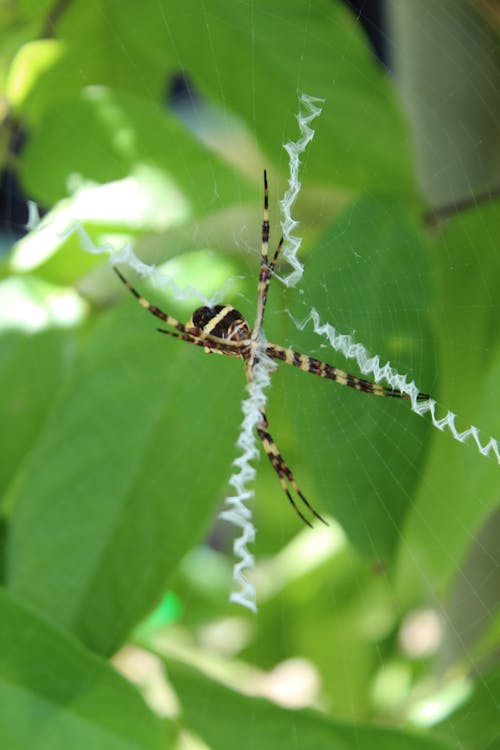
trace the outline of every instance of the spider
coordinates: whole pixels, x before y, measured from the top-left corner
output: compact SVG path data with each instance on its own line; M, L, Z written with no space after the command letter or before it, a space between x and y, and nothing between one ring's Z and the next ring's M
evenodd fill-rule
M264 169L264 204L261 243L260 271L258 280L256 321L252 329L240 311L229 305L201 306L193 312L191 320L184 324L152 304L135 289L115 266L114 269L119 278L145 309L165 323L169 328L157 328L159 332L204 348L207 353L217 353L231 357L241 358L244 362L247 381L251 383L254 369L259 357L259 346L271 358L318 376L372 395L408 399L408 395L401 392L347 373L323 361L273 343L263 343L262 331L270 281L283 244L282 236L270 261L269 259L269 222L267 173ZM292 472L279 451L269 431L268 421L265 412L261 410L261 417L256 429L259 438L286 495L294 510L305 524L312 527L312 523L303 514L294 499L292 491L298 496L306 508L322 523L329 525L304 496ZM428 394L418 393L417 400L425 400L429 398Z

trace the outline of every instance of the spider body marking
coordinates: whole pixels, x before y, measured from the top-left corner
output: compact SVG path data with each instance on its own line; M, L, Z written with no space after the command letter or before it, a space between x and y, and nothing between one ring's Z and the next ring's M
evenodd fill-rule
M262 329L270 281L283 244L282 236L270 261L268 251L269 239L268 185L266 171L264 171L264 215L262 227L261 258L257 291L257 311L254 327L250 328L242 313L230 305L201 306L193 312L191 320L184 324L152 304L137 291L115 266L114 270L119 278L146 310L164 322L170 328L157 328L159 332L204 348L207 353L213 353L244 359L246 379L251 382L255 365L258 361L258 350L262 343ZM361 392L377 396L410 399L407 394L350 374L323 361L273 343L263 344L265 354L270 358ZM261 409L261 418L256 428L257 434L285 493L294 510L305 524L312 526L311 522L305 517L294 499L293 492L311 513L324 524L329 525L309 502L300 489L291 470L278 449L270 433L266 413ZM429 398L428 394L418 393L417 400L425 400Z
M215 336L232 342L239 341L246 342L250 340L251 332L247 322L244 317L237 309L230 305L217 305L213 307L199 307L193 312L192 319L193 326L198 329L205 335ZM243 357L241 349L234 352L230 351L224 352L229 356ZM213 350L208 346L206 349L208 353L217 352L217 350Z

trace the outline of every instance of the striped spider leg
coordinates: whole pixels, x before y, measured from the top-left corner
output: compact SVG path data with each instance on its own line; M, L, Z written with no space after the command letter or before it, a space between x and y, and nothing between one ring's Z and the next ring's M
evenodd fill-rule
M247 381L251 384L254 366L258 361L257 349L263 338L263 324L270 281L283 244L282 236L270 262L269 257L269 234L270 230L267 173L264 169L264 203L261 242L261 255L257 294L257 306L256 319L251 334L251 346L245 361L245 370ZM311 523L303 514L295 502L291 490L295 492L302 502L314 516L327 526L328 524L309 502L300 489L291 470L283 458L269 431L268 419L262 408L260 423L256 427L257 434L285 493L294 510L305 524L312 527Z
M247 379L251 383L253 367L258 360L253 354L255 347L251 338L252 333L243 315L231 305L217 305L213 307L199 307L193 312L192 321L183 324L151 303L136 290L117 268L114 269L119 278L135 297L142 307L174 329L158 328L159 332L204 348L207 353L218 353L228 356L244 359ZM293 508L306 525L312 526L297 506L287 484L287 480L292 488L311 512L326 525L326 522L312 507L300 490L291 471L278 450L268 430L268 422L265 413L261 410L261 421L257 427L257 433L285 492Z
M263 347L266 355L275 360L359 391L378 396L409 399L407 394L347 373L325 362L273 343L263 343L262 329L270 281L283 244L283 236L280 240L271 260L269 260L269 223L267 175L264 170L264 216L262 226L261 256L257 295L257 308L255 324L252 330L243 315L231 305L201 306L194 311L191 320L184 324L152 304L131 285L118 269L114 268L119 278L146 310L166 324L169 328L157 328L159 332L203 348L208 353L217 353L227 356L241 358L244 362L247 380L251 384L255 366L259 360L258 351ZM261 418L256 428L257 434L285 493L294 510L305 524L313 526L299 508L292 494L292 490L309 511L319 520L328 525L305 497L271 436L265 411L261 409ZM425 400L429 398L428 394L419 393L416 399Z
M393 389L350 374L325 362L298 352L292 349L273 344L266 344L265 353L272 358L323 378L328 379L362 392L378 396L389 397L410 400L410 396L397 389ZM418 393L417 397L418 401L428 400L430 396L424 393Z
M324 378L330 379L360 391L380 396L390 396L400 398L409 398L406 394L352 375L319 360L275 344L267 344L264 349L267 356ZM282 235L271 260L269 260L269 230L268 187L266 171L264 169L264 207L262 229L261 258L257 295L257 312L254 327L251 332L252 347L246 356L245 368L248 382L252 380L253 367L257 360L256 347L257 343L262 337L262 329L270 282L283 244ZM268 457L292 506L299 516L307 525L312 526L301 512L294 501L286 481L314 516L327 525L327 523L308 501L300 489L293 474L280 453L268 429L268 422L265 412L261 410L261 421L256 430ZM419 394L418 399L429 398L424 394Z
M113 266L113 269L123 284L130 290L141 306L153 315L163 321L175 330L157 328L157 331L204 348L208 352L216 351L231 356L239 356L240 342L233 341L214 335L209 335L209 331L202 330L205 326L203 313L196 318L196 313L206 310L210 310L213 317L218 310L229 306L217 306L213 308L200 308L193 313L192 320L184 324L151 303L136 290L117 268ZM199 322L202 326L197 326L195 321Z

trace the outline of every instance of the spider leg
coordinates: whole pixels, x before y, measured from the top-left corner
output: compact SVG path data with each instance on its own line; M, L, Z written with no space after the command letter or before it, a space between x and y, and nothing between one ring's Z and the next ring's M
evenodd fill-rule
M256 428L257 433L263 445L265 451L278 477L282 487L290 503L297 514L306 525L312 527L311 522L306 518L298 507L294 500L287 484L287 480L291 487L311 513L323 523L328 526L329 525L313 507L302 493L296 481L292 472L285 462L268 430L268 422L265 413L261 411L262 420Z
M216 346L210 347L206 339L199 338L188 332L185 335L179 332L161 328L155 329L159 332L190 343L204 348L207 353L213 353L226 354L229 356L235 356L233 348L230 346L225 348L221 346Z
M350 374L329 364L314 358L274 344L269 344L266 348L267 355L282 362L323 378L329 379L359 391L378 396L399 398L409 400L410 396L398 390L387 387ZM430 398L429 394L418 393L417 400L426 400Z
M283 243L283 236L280 240L272 258L271 262L269 262L269 228L268 187L266 170L264 170L264 205L262 231L261 258L257 294L257 310L256 319L252 333L253 340L259 338L262 329L270 281Z
M137 291L114 265L113 269L122 282L136 298L140 305L152 314L166 323L184 334L188 333L185 326L179 321L152 304Z
M114 271L122 282L134 296L142 307L155 316L181 333L175 337L193 344L207 347L207 349L220 350L226 353L232 350L234 356L239 356L239 351L248 346L248 340L233 340L225 339L198 331L194 333L190 328L152 304L138 292L116 267L113 267ZM160 332L175 335L173 333L164 329L158 329Z
M195 345L207 348L207 344L206 342L191 335L187 333L185 334L175 331L171 331L167 329L157 328L156 331L165 334L181 340L186 341Z

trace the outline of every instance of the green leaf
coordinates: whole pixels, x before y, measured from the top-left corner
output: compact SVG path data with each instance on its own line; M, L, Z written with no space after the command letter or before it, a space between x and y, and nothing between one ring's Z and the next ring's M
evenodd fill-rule
M70 335L66 332L59 330L52 330L29 336L15 332L5 333L0 338L0 412L2 416L0 423L0 441L2 445L2 459L0 463L0 496L4 495L6 489L19 464L37 438L62 383Z
M462 706L436 728L442 736L451 740L459 737L465 750L498 750L500 746L500 738L498 734L498 697L500 693L500 668L496 667L488 673L477 677L471 696Z
M289 305L296 319L306 319L311 307L317 308L322 323L330 323L340 333L351 335L373 355L379 355L381 364L390 361L395 370L408 376L424 393L435 387L432 343L427 312L430 299L429 262L425 242L413 219L398 201L366 197L356 202L330 226L313 251L302 281L304 294L291 293ZM411 412L409 402L374 397L304 373L286 373L287 381L294 390L287 395L294 413L293 433L300 436L300 459L307 457L316 490L310 493L302 482L302 489L310 499L313 495L316 507L330 513L338 519L357 548L367 557L379 561L390 560L401 538L401 529L412 502L424 461L430 423ZM355 360L347 360L329 346L327 339L318 337L309 323L303 333L295 332L291 344L297 350L313 355L353 374L362 375Z
M128 294L124 306L103 318L90 333L72 379L30 457L13 484L8 501L14 508L7 548L7 585L54 621L75 632L86 644L103 653L112 653L134 625L153 607L162 595L168 577L183 554L205 534L221 500L233 456L244 379L241 366L222 357L206 357L201 350L156 334L157 321L145 313Z
M166 63L155 58L151 60L147 50L147 40L143 38L144 47L139 63L138 50L131 51L131 45L126 45L110 30L108 13L103 13L99 0L89 0L85 2L74 2L58 10L56 31L57 39L37 39L50 14L46 12L33 31L34 40L20 47L12 63L7 80L7 94L17 116L34 130L49 111L60 111L66 98L76 95L88 83L110 86L117 91L142 95L145 99L159 101L163 92ZM39 7L27 9L26 15L31 19Z
M140 59L147 46L148 60L155 54L159 60L169 57L170 75L183 71L206 96L240 115L255 134L270 163L286 158L282 149L283 140L296 140L298 133L294 115L298 109L297 91L326 99L323 115L314 124L317 135L307 157L309 178L348 188L382 185L387 189L413 190L407 133L390 82L378 67L356 20L342 3L323 0L311 4L302 0L280 0L270 6L266 0L258 0L247 6L217 0L206 5L197 0L187 0L181 7L165 2L140 6L129 2L116 19L116 37L131 39L130 29L135 29L133 40Z
M108 750L159 750L166 747L166 731L145 705L136 690L104 661L90 652L65 632L53 627L0 588L0 703L2 707L2 717L0 721L0 746L14 750L65 750L87 750L92 747Z
M302 0L279 0L270 8L266 0L260 0L247 7L218 0L207 6L197 0L187 0L178 8L169 3L123 3L112 10L112 34L108 15L103 15L98 0L72 3L59 20L58 31L64 41L48 66L55 42L42 41L22 51L16 65L22 72L16 78L31 82L17 96L21 116L33 123L33 137L43 119L60 133L68 119L65 108L87 82L109 87L117 94L134 94L142 99L145 120L153 102L161 104L173 78L182 72L210 102L216 103L238 115L258 141L269 163L284 163L283 142L299 137L294 117L298 109L298 91L327 99L322 116L315 124L316 140L308 155L309 178L348 189L376 187L415 193L407 131L390 81L376 63L355 17L339 2L316 1L313 5ZM76 172L72 161L64 163L67 140L75 141L75 165L90 159L92 169L96 128L91 128L82 144L87 128L79 121L77 130L64 130L61 149L51 159L46 148L40 148L47 180L63 166L67 172ZM193 98L194 106L186 112L191 128L207 129L206 110ZM98 143L100 169L110 169L115 161L116 143L108 153ZM186 154L176 137L163 141L165 158ZM219 133L220 146L238 150L224 131ZM52 144L47 125L44 140ZM32 80L35 65L40 73ZM213 175L206 186L213 189ZM208 170L211 162L203 160Z
M332 721L323 715L307 710L287 710L261 698L252 698L232 690L190 667L169 659L167 663L168 674L181 700L183 720L187 728L197 733L205 742L219 750L233 750L236 746L241 750L258 748L278 750L299 747L305 750L330 747L336 750L372 750L377 746L389 750L444 750L453 746L428 736L424 737L400 730L366 726L350 725Z
M102 184L125 178L148 168L157 172L174 185L178 194L167 198L175 197L178 203L183 198L183 219L203 214L213 210L215 184L219 206L232 204L257 194L257 189L249 188L233 169L225 165L215 157L207 158L207 151L176 119L158 105L138 97L115 92L107 88L94 86L83 90L79 96L65 100L64 105L49 113L34 133L23 153L21 174L28 190L45 204L51 204L68 195L68 177L76 174L80 181ZM165 207L168 216L171 210L168 202ZM136 200L142 200L139 192Z
M67 231L77 219L83 225L95 244L101 244L118 235L118 247L148 231L166 231L228 206L257 200L258 190L216 157L210 155L178 121L158 106L142 99L94 87L83 91L80 97L65 101L65 105L47 115L32 136L23 154L21 171L27 190L43 204L52 204L68 195L70 174L76 194L46 217L40 228L17 244L9 260L9 267L16 271L37 269L38 273L56 283L72 283L102 261L101 256L82 253L77 233L68 235Z
M461 432L473 424L479 429L481 442L485 444L491 436L500 436L500 357L497 302L500 290L500 276L496 238L500 230L500 219L497 205L491 205L468 213L451 221L437 237L434 250L437 267L437 301L435 315L435 328L439 345L440 388L438 417L444 415L448 409L457 414L456 427ZM445 590L461 565L477 532L499 501L499 466L492 453L490 459L480 455L473 438L463 444L453 439L450 432L433 430L431 456L405 530L407 545L401 552L399 583L400 596L405 597L419 589L428 592L430 583L440 591Z
M47 98L40 94L50 92L49 101L53 104L54 92L59 98L65 93L70 93L72 88L75 84L78 73L73 67L72 72L75 77L65 91L59 86L49 86L44 78L49 77L53 78L53 71L68 63L65 45L61 40L43 39L29 42L21 46L10 67L6 90L6 95L12 108L13 114L24 117L26 121L35 120L40 109L47 106Z

